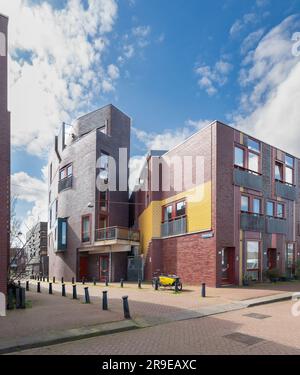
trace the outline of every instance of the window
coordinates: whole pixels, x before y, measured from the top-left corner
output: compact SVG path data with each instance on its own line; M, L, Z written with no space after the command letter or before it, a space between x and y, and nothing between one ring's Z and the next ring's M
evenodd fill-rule
M91 238L90 239L91 229L91 224L90 215L86 215L82 217L82 242L90 242Z
M248 140L248 149L251 150L256 151L254 152L260 153L260 144L259 142L254 140L250 138Z
M64 220L61 224L61 243L64 247L67 243L67 222L65 221Z
M255 172L253 173L258 174L260 173L260 152L261 145L260 147L260 142L250 139L248 139L248 146L246 147L241 145L239 146L235 146L235 160L234 162L235 166L240 167L246 169L251 172Z
M288 245L287 243L286 260L287 268L292 268L294 261L294 244L290 243Z
M247 196L242 196L241 199L241 211L244 212L249 212L249 197Z
M274 215L274 202L268 201L267 204L267 216L269 216L273 217Z
M235 147L235 165L243 168L244 166L244 151L243 149L239 147Z
M172 216L173 209L172 205L170 205L164 208L164 221L168 221L172 220L172 218L173 214Z
M60 173L59 177L60 179L61 180L68 177L72 176L72 164L70 164L66 166L61 169L60 168Z
M259 242L257 241L247 241L246 246L246 264L247 272L250 273L252 280L258 280L259 260Z
M293 169L289 168L291 167L286 167L286 175L285 182L289 184L293 185L294 180L293 177Z
M248 169L250 170L258 173L259 171L259 156L257 154L250 152L249 153L249 164Z
M277 217L280 218L284 218L284 204L280 203L277 203Z
M176 217L184 216L186 212L185 205L185 201L180 201L182 202L177 202L176 205Z
M283 167L282 163L276 162L275 165L275 179L281 181L283 181Z
M253 200L253 213L259 215L261 214L261 199L255 198Z
M51 204L49 214L50 228L52 228L53 227L55 223L57 218L57 215L58 201L56 200Z
M99 229L103 229L107 228L107 220L108 222L107 216L100 215L99 222Z
M53 174L52 169L52 164L51 162L49 169L50 183L52 182L52 172Z
M99 197L100 195L100 200L99 204L100 202L100 211L107 211L108 208L107 195L108 194L107 191L101 191Z

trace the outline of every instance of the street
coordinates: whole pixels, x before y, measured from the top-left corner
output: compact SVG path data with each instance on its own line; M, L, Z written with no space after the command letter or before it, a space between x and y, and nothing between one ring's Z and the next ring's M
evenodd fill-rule
M143 355L215 354L250 354L265 355L300 354L300 341L299 337L300 325L300 317L294 317L291 312L293 301L264 305L222 314L211 317L193 319L158 325L153 327L72 342L23 351L15 354L28 355L32 354L45 355L55 354L60 355L80 355L84 354L99 355Z

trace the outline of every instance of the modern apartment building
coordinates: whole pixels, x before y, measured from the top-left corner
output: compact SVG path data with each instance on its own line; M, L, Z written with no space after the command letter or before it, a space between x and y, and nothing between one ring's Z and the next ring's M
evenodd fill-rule
M10 114L7 108L7 82L8 78L7 61L7 38L8 18L0 14L0 292L6 294L7 288L7 272L9 259L10 229Z
M263 280L264 272L269 269L278 268L282 274L293 274L295 263L300 257L300 219L299 204L300 164L298 158L258 140L222 123L216 121L167 152L150 151L140 178L140 186L134 194L135 206L135 214L134 227L140 230L140 250L144 257L145 267L145 278L150 280L154 271L179 274L184 283L197 284L204 282L211 286L219 286L227 284L241 285L244 279Z
M61 131L55 139L55 145L49 161L49 212L48 235L49 275L69 280L73 277L78 280L87 279L118 281L122 278L126 278L128 257L139 244L139 233L128 228L129 220L128 197L128 164L130 152L130 131L131 119L111 104L76 119L73 125L63 124Z
M38 222L31 230L27 232L26 237L26 260L27 258L26 267L27 273L30 275L35 275L48 276L48 261L47 240L48 242L47 232L48 222Z

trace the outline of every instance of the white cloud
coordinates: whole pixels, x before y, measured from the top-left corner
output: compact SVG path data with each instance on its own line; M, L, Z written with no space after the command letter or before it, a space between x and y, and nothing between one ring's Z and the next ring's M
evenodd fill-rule
M240 33L247 25L256 23L257 21L257 15L254 13L247 13L240 19L236 20L230 29L230 34L233 38L234 37Z
M111 79L114 80L118 79L120 75L119 69L116 65L110 64L108 67L108 74Z
M244 54L248 52L251 49L256 46L259 41L262 37L264 33L264 29L260 28L262 29L260 29L249 34L243 41L241 47L241 53Z
M300 15L295 15L287 18L280 24L272 29L260 42L256 49L249 57L249 67L243 69L241 76L241 83L243 88L241 108L245 109L234 115L234 124L243 130L251 133L265 141L300 156L299 146L300 142L299 122L300 114L300 87L299 83L300 69L300 58L293 56L292 51L293 43L291 39L294 31L300 30Z
M133 36L134 35L138 37L143 38L144 38L148 36L150 34L151 30L150 26L139 26L132 29Z
M223 86L227 81L227 77L231 70L233 66L228 62L222 59L221 59L212 67L206 65L202 65L198 66L195 70L196 74L199 78L198 80L198 84L201 88L206 90L207 94L211 96L217 93L219 87Z
M47 208L47 169L45 166L42 170L43 175L41 180L30 176L27 173L23 172L16 173L11 176L11 194L19 200L28 202L29 203L33 203L33 206L31 210L27 212L26 218L21 221L21 232L24 234L35 224L39 221L48 221Z
M108 85L102 83L112 78L107 73L102 64L102 56L109 44L106 34L112 31L117 15L117 5L115 0L88 0L86 9L79 0L68 0L65 8L59 10L55 9L48 3L35 4L27 0L1 1L1 11L10 17L9 28L10 52L10 84L9 103L12 119L12 141L14 146L24 146L31 153L39 156L46 153L47 149L52 142L53 134L62 121L71 121L75 116L83 111L84 107L103 92L107 91ZM32 57L29 62L19 57L25 54Z

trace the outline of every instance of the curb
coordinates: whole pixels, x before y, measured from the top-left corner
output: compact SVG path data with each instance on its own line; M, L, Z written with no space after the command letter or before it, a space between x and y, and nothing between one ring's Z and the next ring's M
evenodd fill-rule
M293 293L285 293L283 294L275 295L267 297L263 297L249 300L245 300L241 302L244 303L245 303L246 307L248 308L262 305L285 301L291 300L293 296Z
M72 329L68 330L58 333L54 333L52 338L50 337L41 338L33 342L16 345L0 348L0 355L12 353L25 350L37 348L69 342L100 336L108 335L112 334L139 329L140 327L132 321L123 320L125 321L111 323L76 329Z

